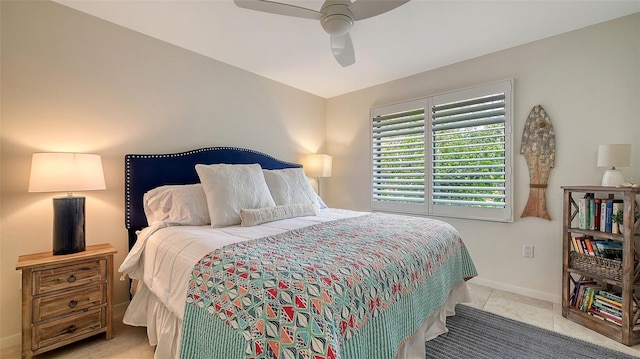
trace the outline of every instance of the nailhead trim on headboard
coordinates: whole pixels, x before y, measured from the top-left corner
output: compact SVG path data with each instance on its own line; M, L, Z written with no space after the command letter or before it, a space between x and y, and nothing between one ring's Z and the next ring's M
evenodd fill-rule
M220 146L222 147L211 147L196 149L184 152L165 154L129 154L125 155L125 218L126 229L133 230L131 222L132 210L131 206L132 198L131 192L132 178L132 167L131 159L149 159L170 158L183 157L204 152L231 151L237 151L240 153L251 153L256 155L260 158L264 158L265 160L272 161L280 168L302 167L301 165L289 162L279 160L276 158L261 152L244 148ZM223 162L233 164L234 162L231 157L228 161Z

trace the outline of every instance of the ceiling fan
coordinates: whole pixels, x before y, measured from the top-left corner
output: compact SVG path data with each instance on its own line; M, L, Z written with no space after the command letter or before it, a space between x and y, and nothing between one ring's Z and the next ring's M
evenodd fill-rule
M411 0L375 0L371 1L359 0L352 3L350 0L326 0L319 11L293 5L266 0L233 0L238 7L259 11L283 15L316 20L320 20L323 29L330 35L330 42L333 55L339 64L346 68L356 62L352 41L349 32L355 21L372 17L392 10Z

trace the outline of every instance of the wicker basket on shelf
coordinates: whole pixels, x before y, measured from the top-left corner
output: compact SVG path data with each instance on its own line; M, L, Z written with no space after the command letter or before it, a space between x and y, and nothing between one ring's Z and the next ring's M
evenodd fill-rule
M570 252L570 268L572 268L586 272L616 281L622 281L622 261L618 260L610 259L598 256L587 255L575 252Z

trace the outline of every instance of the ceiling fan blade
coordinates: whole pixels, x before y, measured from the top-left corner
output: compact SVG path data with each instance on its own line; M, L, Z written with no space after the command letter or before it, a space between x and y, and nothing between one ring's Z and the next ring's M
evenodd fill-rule
M233 0L237 7L264 12L289 16L303 18L318 20L323 16L323 14L314 10L302 7L265 0Z
M349 33L339 36L331 36L331 46L333 55L336 60L342 67L346 67L351 65L355 63L355 55L352 41Z
M372 1L358 0L347 7L353 15L353 20L360 20L375 16L389 11L394 9L410 1L411 0L386 0Z

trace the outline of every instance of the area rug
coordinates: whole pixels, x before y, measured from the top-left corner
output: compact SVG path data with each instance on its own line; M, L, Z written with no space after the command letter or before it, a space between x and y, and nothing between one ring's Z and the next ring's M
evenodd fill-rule
M450 331L426 343L426 359L482 359L486 358L533 359L554 359L565 358L588 359L618 359L637 358L632 356L597 345L503 317L464 305L457 305L456 310L456 315L448 318L446 326Z

